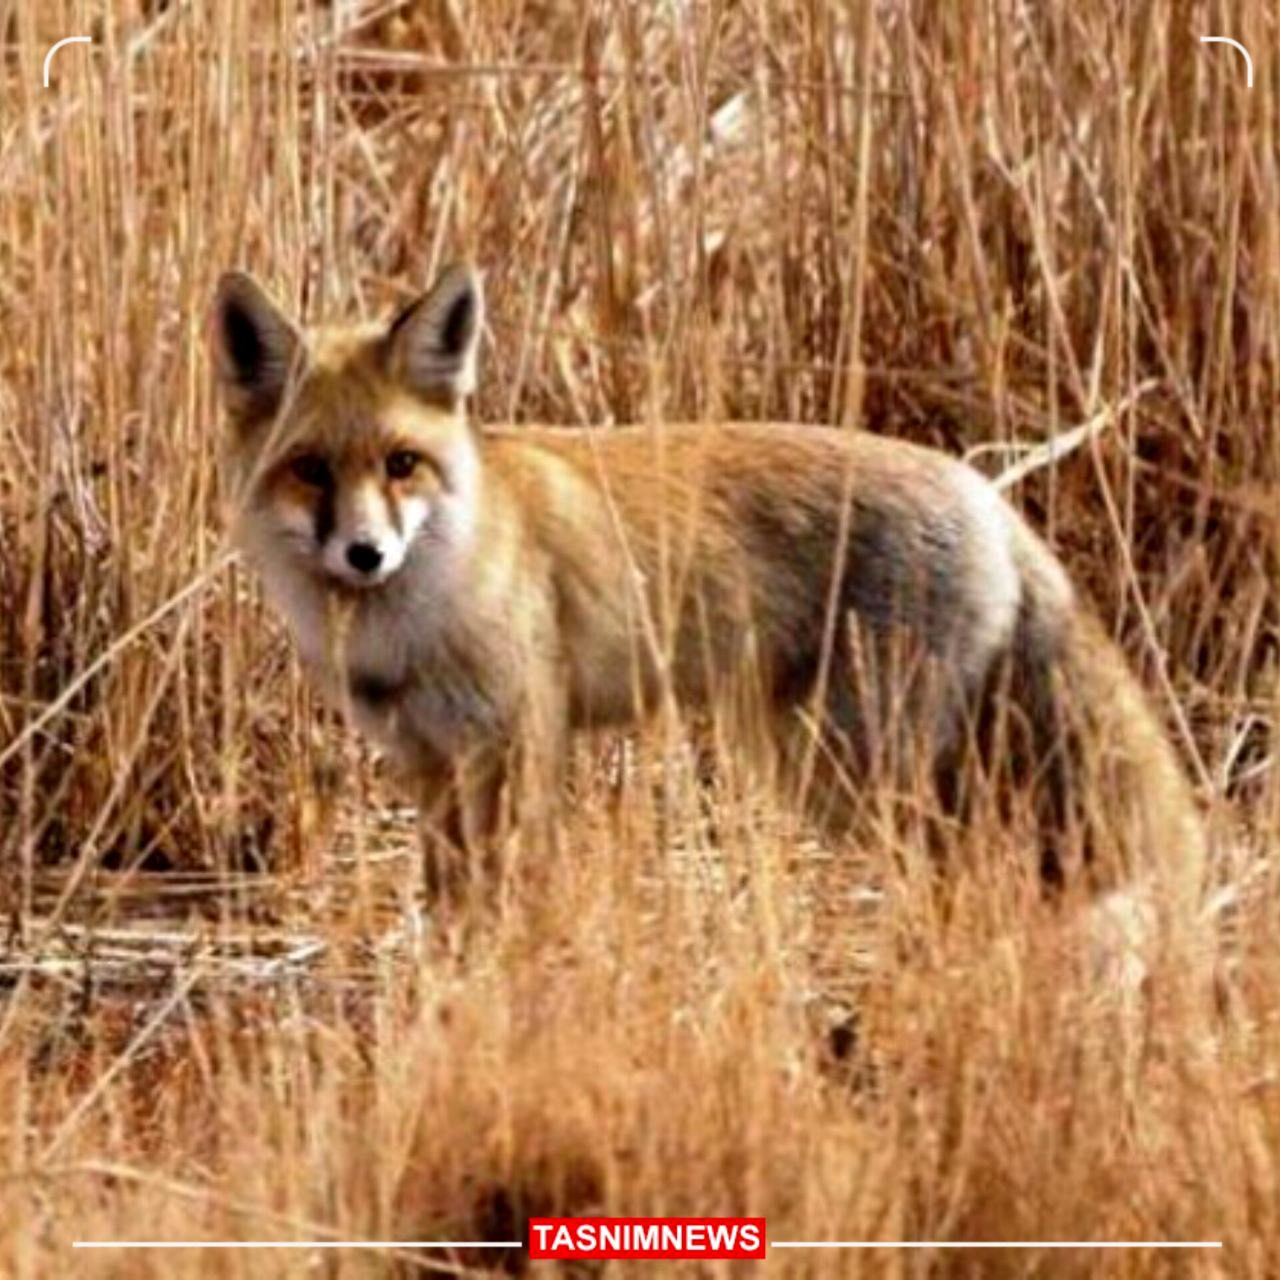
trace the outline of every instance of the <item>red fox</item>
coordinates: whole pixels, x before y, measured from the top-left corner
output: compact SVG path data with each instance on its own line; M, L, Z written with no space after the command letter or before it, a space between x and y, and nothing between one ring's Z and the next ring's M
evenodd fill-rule
M928 770L944 808L962 814L973 771L1004 772L1024 790L1043 829L1040 870L1051 884L1067 877L1067 847L1194 859L1201 839L1199 815L1173 749L1121 655L1076 596L1056 558L988 482L963 463L926 448L860 431L798 425L697 424L598 429L480 428L467 420L484 305L477 273L458 264L388 325L301 333L247 274L226 274L218 287L211 325L213 357L230 419L238 539L290 626L306 666L400 764L441 847L466 850L496 839L517 770L535 797L554 796L571 731L634 724L669 696L688 709L727 706L748 671L759 725L783 762L804 760L810 795L832 822L904 763Z

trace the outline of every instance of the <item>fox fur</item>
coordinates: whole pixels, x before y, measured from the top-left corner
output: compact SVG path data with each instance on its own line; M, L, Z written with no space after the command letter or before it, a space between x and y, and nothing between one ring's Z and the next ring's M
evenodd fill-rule
M399 764L442 848L470 850L498 838L510 792L553 798L573 731L633 725L669 697L688 709L737 705L748 673L753 713L740 719L744 740L757 729L824 819L841 826L868 788L891 786L923 767L946 809L964 814L976 775L1001 773L1023 793L1041 828L1040 870L1052 884L1069 877L1066 848L1130 863L1136 853L1193 860L1201 842L1199 816L1174 751L1136 680L1045 544L979 473L942 453L866 432L789 424L703 424L590 429L478 428L466 416L484 307L477 274L461 264L389 324L303 334L248 275L223 277L212 316L212 350L230 420L230 460L238 498L237 537L287 620L307 667Z

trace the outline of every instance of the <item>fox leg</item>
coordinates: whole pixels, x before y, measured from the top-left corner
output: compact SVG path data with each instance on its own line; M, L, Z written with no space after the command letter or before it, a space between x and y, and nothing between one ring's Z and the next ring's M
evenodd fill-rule
M509 799L509 821L518 823L526 838L546 842L554 838L556 821L561 813L563 794L568 779L569 737L567 703L563 685L548 674L538 684L526 707L517 744L510 761L511 793Z
M806 811L828 834L839 836L889 815L905 797L916 811L919 797L934 790L942 813L950 812L944 792L936 789L951 767L960 763L967 725L965 699L947 661L930 652L908 628L873 631L850 618L837 633L824 679L815 685L804 704L790 708L780 737L785 775Z
M549 705L539 715L530 715L515 741L478 745L453 760L434 760L418 773L417 790L424 854L425 884L430 895L448 897L464 886L495 885L503 872L502 859L508 836L518 824L524 833L550 839L564 781L567 732L566 720Z
M433 758L419 761L414 771L412 788L418 808L425 888L430 898L452 897L469 884L482 879L496 861L502 825L503 797L508 773L506 752L499 748L475 748L456 759Z

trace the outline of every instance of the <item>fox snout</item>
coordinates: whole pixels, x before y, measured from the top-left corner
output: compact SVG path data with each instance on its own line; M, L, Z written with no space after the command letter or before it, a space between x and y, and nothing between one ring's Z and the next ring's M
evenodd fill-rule
M359 588L377 586L387 581L404 565L409 542L427 515L420 503L412 499L405 501L396 510L377 484L367 481L340 488L333 498L331 527L325 529L323 521L317 523L320 558L325 573L342 584Z
M326 573L346 585L363 588L381 585L397 572L404 560L404 548L395 540L380 541L366 536L354 540L332 539L323 551L322 562Z

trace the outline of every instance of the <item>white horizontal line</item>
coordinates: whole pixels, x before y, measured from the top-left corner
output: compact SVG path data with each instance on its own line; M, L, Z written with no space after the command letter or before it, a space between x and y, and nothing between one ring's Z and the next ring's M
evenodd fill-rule
M78 1249L340 1249L477 1249L524 1248L524 1241L411 1241L405 1240L301 1241L74 1241L72 1247ZM858 1249L1222 1249L1222 1241L1029 1241L769 1241L767 1248Z
M906 1249L1221 1249L1222 1241L1020 1241L772 1241L768 1242L768 1248Z
M370 1240L336 1241L145 1241L74 1241L72 1247L78 1249L326 1249L353 1248L378 1249L470 1249L523 1248L523 1241L417 1241L401 1240L379 1241Z

